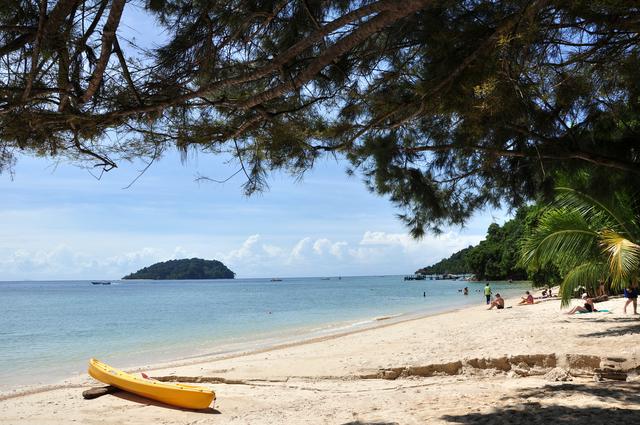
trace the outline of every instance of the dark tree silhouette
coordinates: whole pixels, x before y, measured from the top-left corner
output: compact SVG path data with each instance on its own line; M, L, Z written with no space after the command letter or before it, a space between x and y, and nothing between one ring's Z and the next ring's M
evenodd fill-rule
M0 3L0 171L12 168L16 152L84 161L107 171L130 158L156 159L170 147L233 154L246 176L246 193L265 189L268 171L281 168L297 176L312 167L318 156L330 154L347 157L373 190L390 198L416 236L447 224L462 224L479 207L504 203L513 207L553 187L556 173L593 173L601 188L613 185L637 186L639 177L640 11L635 3L621 0L467 0L240 0L232 2L209 0L6 0ZM154 49L143 49L132 44L120 22L135 7L154 18L167 37Z

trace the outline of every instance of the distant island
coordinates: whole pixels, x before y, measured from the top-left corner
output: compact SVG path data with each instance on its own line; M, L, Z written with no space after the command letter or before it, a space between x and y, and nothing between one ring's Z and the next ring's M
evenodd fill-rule
M127 280L132 279L176 280L215 279L233 279L236 275L221 262L216 260L207 260L196 258L187 259L172 260L156 263L152 265L141 269L122 278Z

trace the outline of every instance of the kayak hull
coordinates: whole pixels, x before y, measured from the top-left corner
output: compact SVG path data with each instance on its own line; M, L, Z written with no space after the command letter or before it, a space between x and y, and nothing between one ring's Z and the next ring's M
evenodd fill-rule
M88 372L94 379L121 389L125 391L174 406L190 409L206 409L215 399L215 393L210 389L205 387L180 384L166 383L132 375L119 370L112 367L95 359L91 359L89 362Z

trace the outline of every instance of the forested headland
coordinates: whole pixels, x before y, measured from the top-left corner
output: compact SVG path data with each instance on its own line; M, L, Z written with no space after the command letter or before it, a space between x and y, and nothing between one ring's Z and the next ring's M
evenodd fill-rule
M207 260L196 258L191 259L169 260L170 261L156 263L150 266L141 269L122 278L125 279L143 279L166 280L215 279L234 279L235 273L226 267L222 262L215 260Z
M519 209L514 218L501 225L494 223L488 227L486 238L477 245L468 247L456 252L449 257L429 266L417 270L416 274L474 274L478 280L531 280L536 284L558 283L559 279L557 269L554 265L541 268L526 267L520 264L522 239L530 234L537 222L541 213L541 208L537 206L527 206Z

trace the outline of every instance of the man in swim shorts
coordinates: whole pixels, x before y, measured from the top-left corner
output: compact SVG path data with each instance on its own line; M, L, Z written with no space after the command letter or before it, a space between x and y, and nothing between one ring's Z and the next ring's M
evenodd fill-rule
M490 307L488 310L494 309L492 308L495 307L498 309L504 309L504 299L500 296L499 292L496 296L495 300L492 302Z

